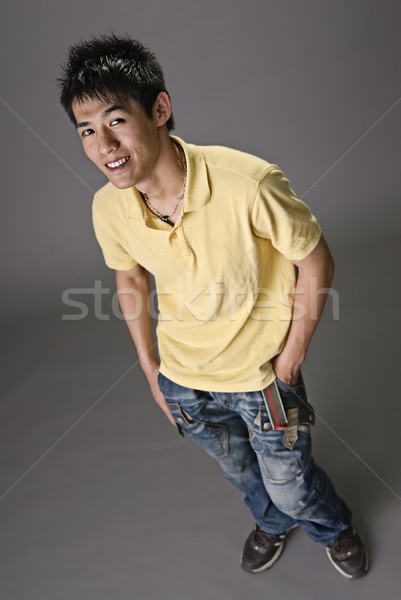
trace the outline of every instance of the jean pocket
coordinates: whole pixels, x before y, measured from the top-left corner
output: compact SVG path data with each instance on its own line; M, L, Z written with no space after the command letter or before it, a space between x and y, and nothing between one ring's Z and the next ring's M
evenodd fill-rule
M289 384L280 379L276 374L276 382L280 389L289 390L296 394L297 393L304 395L305 394L306 395L305 386L301 373L295 383L296 384Z
M299 412L299 423L304 424L313 425L315 420L315 415L313 406L308 401L305 385L301 374L300 374L296 383L292 385L282 381L280 378L276 376L276 382L285 410L296 407L297 405Z
M208 422L197 418L193 416L177 402L169 402L169 407L176 423L181 427L183 432L189 436L195 443L201 447L210 455L215 458L223 458L229 454L229 440L228 429L224 424Z
M289 450L283 443L284 431L273 430L265 433L256 432L252 440L252 446L258 457L261 467L268 482L274 485L282 485L287 484L297 479L304 472L310 453L310 435L303 431L298 431L298 438L293 449Z

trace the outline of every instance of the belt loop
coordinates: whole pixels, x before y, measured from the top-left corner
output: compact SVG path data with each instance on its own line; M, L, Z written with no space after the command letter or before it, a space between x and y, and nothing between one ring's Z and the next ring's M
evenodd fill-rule
M287 409L286 413L288 422L288 424L283 437L283 443L288 449L292 450L298 438L298 425L299 421L298 414L299 411L297 405L296 407Z

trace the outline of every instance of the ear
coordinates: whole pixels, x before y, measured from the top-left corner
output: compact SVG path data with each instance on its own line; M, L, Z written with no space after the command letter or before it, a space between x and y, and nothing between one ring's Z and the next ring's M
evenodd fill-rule
M158 126L160 127L166 124L172 113L171 105L169 97L166 92L160 92L154 104L153 109L153 113Z

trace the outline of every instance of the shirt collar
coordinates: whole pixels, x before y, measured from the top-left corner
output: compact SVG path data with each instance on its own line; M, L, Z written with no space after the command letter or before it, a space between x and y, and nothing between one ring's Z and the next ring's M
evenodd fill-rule
M184 199L183 212L189 212L197 209L205 205L210 199L210 190L205 160L200 148L191 144L186 144L181 138L174 136L170 136L174 141L181 146L185 154L187 165L187 182Z

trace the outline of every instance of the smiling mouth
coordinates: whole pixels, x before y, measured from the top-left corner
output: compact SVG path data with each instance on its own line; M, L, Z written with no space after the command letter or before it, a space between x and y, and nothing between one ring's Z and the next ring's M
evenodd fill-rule
M125 164L130 158L130 156L126 156L112 162L106 163L106 167L113 170L118 168Z

